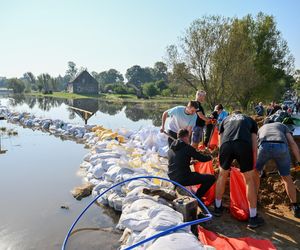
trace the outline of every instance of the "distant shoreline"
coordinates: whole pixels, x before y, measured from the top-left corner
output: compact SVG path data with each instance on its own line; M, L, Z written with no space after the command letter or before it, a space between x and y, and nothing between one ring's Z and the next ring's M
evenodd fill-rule
M156 96L155 98L145 99L138 99L135 95L125 94L126 95L118 94L100 94L96 95L86 94L77 94L73 93L57 92L53 92L53 94L44 94L36 92L32 92L34 93L24 93L24 95L42 97L64 98L65 99L76 99L89 98L98 99L111 102L116 102L123 103L121 102L143 103L151 103L155 102L168 103L188 102L189 98L190 97L168 97Z

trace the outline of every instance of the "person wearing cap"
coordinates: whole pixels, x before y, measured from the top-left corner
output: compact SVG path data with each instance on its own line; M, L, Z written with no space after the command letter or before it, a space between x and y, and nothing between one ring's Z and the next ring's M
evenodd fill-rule
M180 129L184 129L185 128L189 131L189 135L191 136L193 127L194 127L197 119L196 111L198 110L198 103L195 101L190 101L187 105L186 107L182 106L177 106L173 108L167 110L163 113L162 118L162 123L160 131L162 133L166 132L165 131L165 125L167 117L171 117L168 126L168 133L170 136L168 139L169 147L173 141L173 139L177 139L177 134Z
M200 161L205 162L212 160L212 157L209 155L205 155L199 152L193 147L190 145L190 141L189 132L187 129L180 129L178 133L178 137L171 145L168 151L168 175L170 179L175 181L184 186L189 186L201 184L200 188L198 188L196 192L196 196L200 199L210 188L214 183L216 179L214 175L210 174L201 174L196 172L192 172L190 167L191 163L191 159Z
M273 122L271 119L267 124L263 125L258 131L258 151L256 165L256 178L257 192L260 184L260 176L262 175L264 166L270 159L274 160L277 166L278 171L285 186L286 191L288 195L292 205L292 209L295 217L300 219L300 206L297 202L296 188L294 184L290 173L291 159L289 151L289 146L296 159L296 165L299 166L300 164L300 156L299 149L297 145L292 136L291 132L287 126L279 122Z

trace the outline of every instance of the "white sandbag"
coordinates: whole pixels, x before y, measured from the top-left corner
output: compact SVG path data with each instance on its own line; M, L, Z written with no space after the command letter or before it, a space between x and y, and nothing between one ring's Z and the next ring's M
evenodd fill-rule
M104 175L105 180L115 182L116 178L118 174L121 169L119 166L115 165L114 165L110 167L109 168L105 174Z
M97 164L97 165L93 167L92 171L92 175L93 174L95 178L100 179L102 176L103 178L103 176L106 171L106 169L102 167L102 163L101 163Z
M113 184L112 182L102 181L96 185L93 189L93 190L98 192L99 191L102 189L106 189L112 186Z
M162 250L160 249L167 250L205 250L204 246L203 245L192 233L179 232L176 232L163 236L154 241L153 244L148 247L147 250Z
M93 150L96 154L108 152L111 152L111 150L106 148L95 146L93 149Z
M127 138L129 138L133 133L134 135L134 131L125 129L126 128L117 128L116 131L118 134Z
M109 206L112 208L113 208L117 211L122 211L122 202L124 198L125 197L123 197L116 193L112 193L107 196Z
M110 194L106 193L105 194L98 198L97 201L99 203L103 205L108 205L108 195ZM98 194L100 194L106 191L106 188L102 188L104 189L100 189L98 192Z
M131 213L144 210L149 210L149 209L158 205L157 201L154 201L151 196L136 200L131 204L130 208L129 213Z
M90 162L84 161L80 164L80 168L86 169L88 171L91 166L92 168L92 164L88 163Z
M131 191L136 188L141 186L144 187L149 185L149 182L145 180L147 179L137 179L139 180L134 180L129 182L126 186L126 189L130 191Z
M164 211L172 213L174 211L176 211L174 209L165 205L160 204L156 204L158 205L152 207L152 208L149 209L148 214L150 218L153 218L157 216L160 212Z
M93 174L91 173L87 173L86 178L88 181L89 181L94 178Z
M141 231L148 227L150 222L148 215L146 210L141 210L143 211L138 211L133 213L127 214L122 214L118 223L117 228L128 228L133 231Z
M92 155L91 153L87 153L84 157L83 160L87 162L89 162Z
M150 227L156 230L157 231L162 231L167 230L167 229L183 223L183 215L178 212L174 210L170 211L162 210L164 211L159 212L152 220L151 218ZM150 214L152 213L149 213L149 217L152 218Z
M90 180L90 183L94 185L95 186L96 186L102 181L95 178L94 178Z

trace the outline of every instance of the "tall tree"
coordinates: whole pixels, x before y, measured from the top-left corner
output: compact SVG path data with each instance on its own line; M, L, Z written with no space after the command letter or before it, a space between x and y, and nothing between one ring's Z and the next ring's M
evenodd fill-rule
M15 78L13 78L8 80L8 88L14 89L13 90L13 92L16 93L23 93L25 89L25 85L24 82L19 79Z
M23 74L23 78L25 86L25 91L27 92L31 92L31 89L35 89L36 81L36 79L32 72L27 72Z
M124 82L124 78L122 74L118 71L115 69L109 69L108 71L104 71L100 73L96 76L96 78L100 84L107 84L116 83L120 83Z
M37 78L38 85L38 89L40 92L43 91L46 93L48 93L51 89L52 91L51 84L51 76L47 73L42 73L44 74L40 74Z
M208 93L211 93L222 88L222 86L214 84L210 81L211 77L211 68L213 64L212 60L217 49L222 46L228 35L229 24L229 20L220 16L205 16L192 22L192 24L187 29L184 36L181 39L179 47L174 45L167 48L168 61L172 64L173 71L178 77L179 81L181 77L182 82L195 90L200 88L204 90ZM207 103L213 108L217 100L210 95L207 95ZM175 68L173 67L180 64L180 67Z
M166 84L168 79L167 75L168 71L167 73L167 65L163 62L159 61L155 63L153 70L153 78L157 81L163 80Z
M68 81L73 80L71 79L75 78L76 74L77 74L78 70L75 63L71 61L69 61L68 64L68 69L66 71L66 75L68 79Z
M133 84L138 87L142 85L143 83L150 82L154 81L153 76L153 69L148 67L144 68L143 68L138 65L135 65L130 68L128 68L125 75L129 83Z

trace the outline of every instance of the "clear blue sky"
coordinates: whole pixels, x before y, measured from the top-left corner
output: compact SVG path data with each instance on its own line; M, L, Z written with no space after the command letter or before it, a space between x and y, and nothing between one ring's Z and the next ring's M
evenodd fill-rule
M68 61L74 61L78 66L87 67L89 71L95 71L99 72L114 68L125 74L126 69L136 64L143 66L151 66L165 56L165 46L178 42L178 38L194 19L206 14L219 14L229 17L237 16L241 17L249 13L256 15L259 11L276 16L278 27L287 41L291 51L295 58L296 68L300 68L300 20L299 16L300 1L296 0L196 0L62 0L0 0L0 76L19 77L26 71L32 71L35 75L46 72L52 75L64 74L66 70Z

